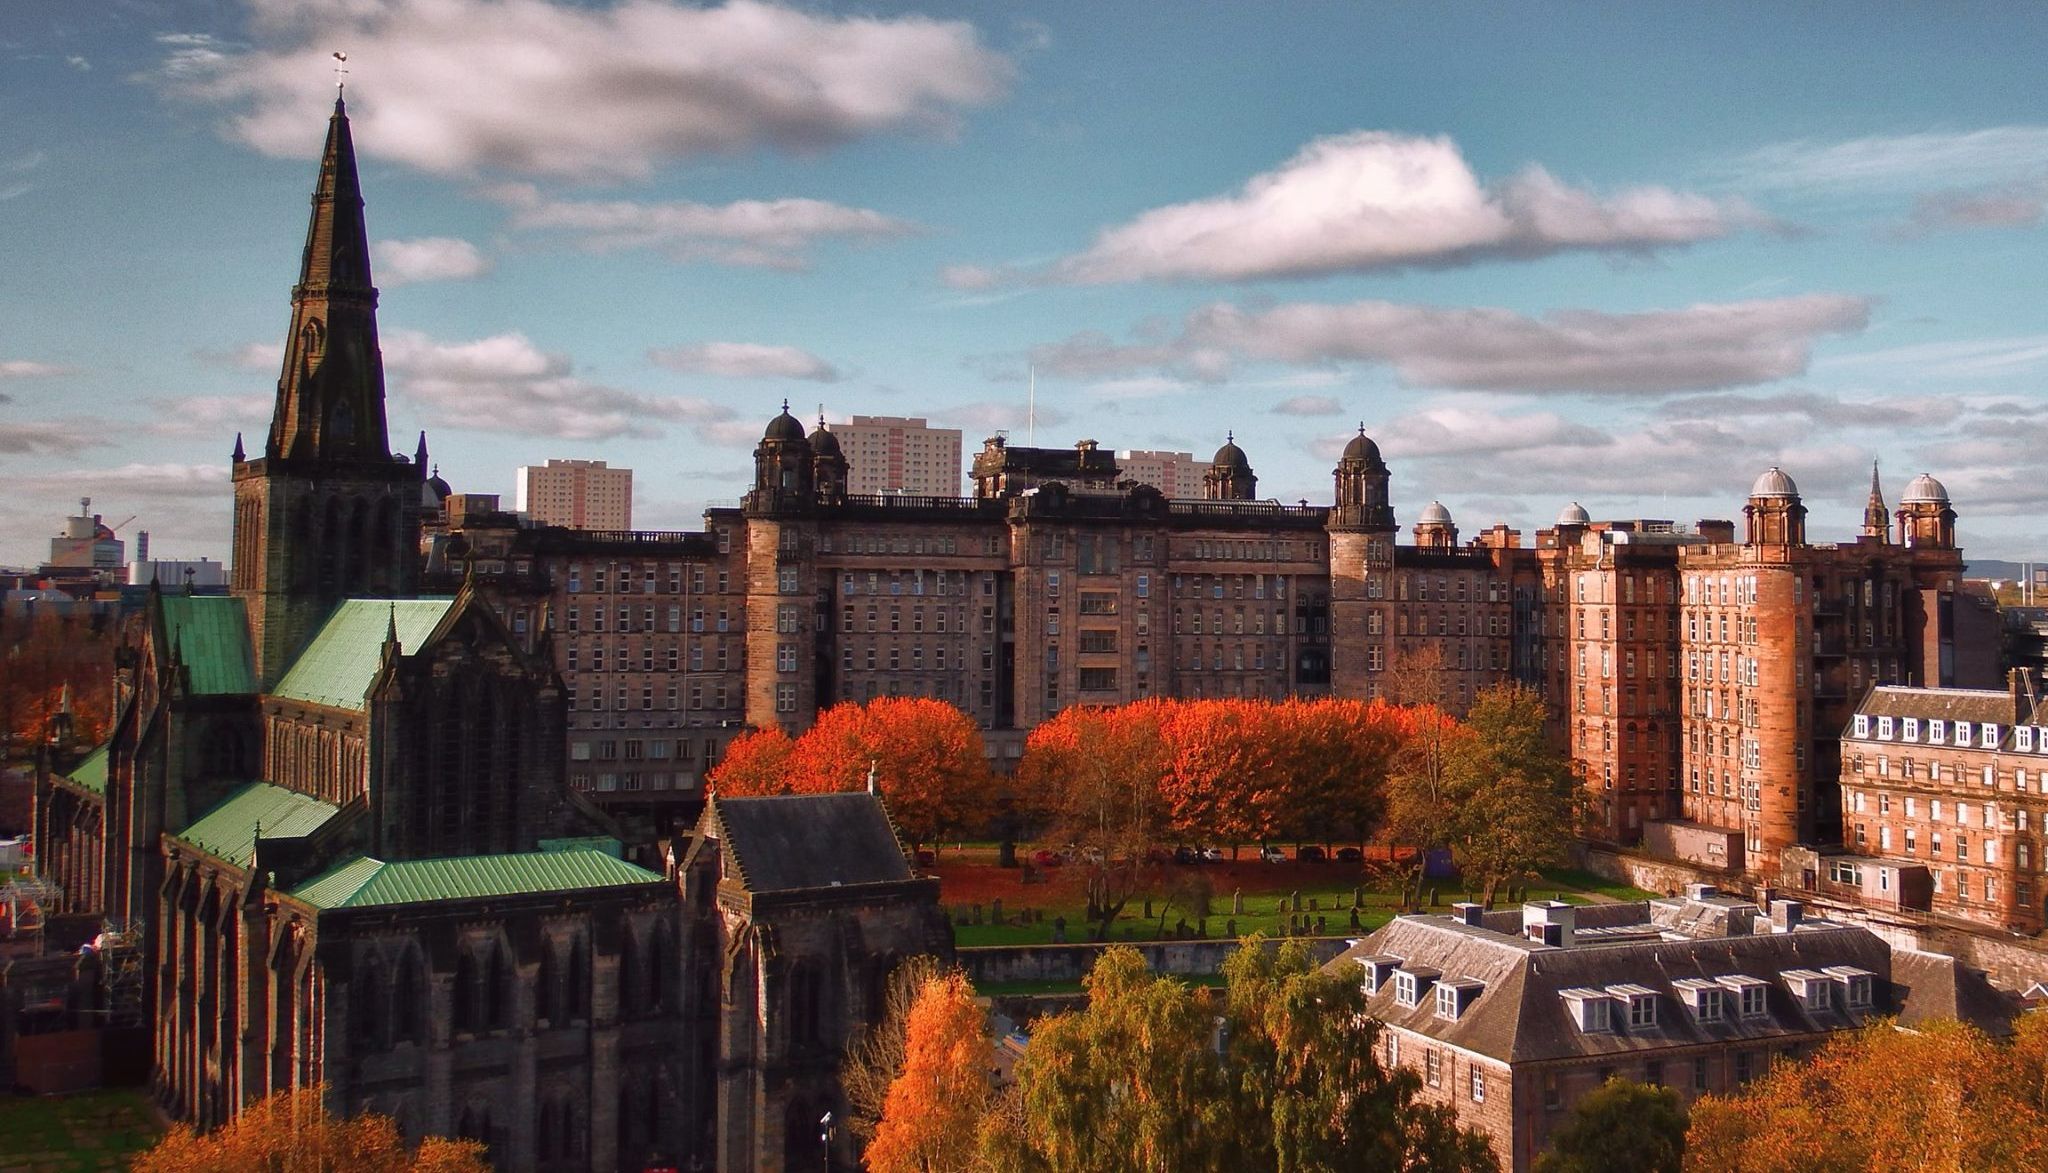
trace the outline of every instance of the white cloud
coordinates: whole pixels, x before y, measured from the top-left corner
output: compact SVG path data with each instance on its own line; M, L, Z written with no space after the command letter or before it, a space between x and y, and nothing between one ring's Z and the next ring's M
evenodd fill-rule
M781 378L835 383L841 376L838 370L821 358L797 347L734 342L711 342L697 345L653 350L648 353L650 360L661 366L680 371L734 378Z
M661 437L670 423L695 426L708 439L706 428L733 420L732 409L700 398L642 393L598 384L576 376L567 356L542 351L522 334L508 333L468 342L444 343L417 332L399 332L384 338L385 365L399 393L420 406L439 426L574 440Z
M1806 189L1908 191L1930 185L1963 186L2004 182L2048 171L2048 126L2015 125L1960 132L1932 132L1860 138L1832 144L1803 140L1771 144L1730 161L1725 168L1747 186L1776 190Z
M230 351L198 350L193 353L195 360L209 365L230 367L235 369L268 371L279 369L283 360L283 344L274 342L248 342Z
M1023 402L986 401L973 403L936 406L920 413L938 424L991 433L998 431L1021 431L1032 423L1030 408ZM1039 405L1035 413L1037 424L1052 427L1064 423L1069 418L1065 412L1051 406Z
M588 6L532 0L251 0L259 47L233 50L206 39L170 45L161 78L175 93L232 107L231 134L267 153L302 157L331 100L331 83L312 63L340 44L351 53L351 109L361 150L439 174L499 172L583 179L645 176L665 160L767 145L797 152L823 149L868 135L899 130L950 133L965 110L1000 98L1014 73L1010 59L983 46L971 24L920 17L837 16L745 0L705 8L664 0L631 0Z
M217 439L232 430L263 429L274 407L273 397L265 395L203 395L148 400L157 418L145 426L146 431L157 436L186 436Z
M54 420L0 421L0 455L70 455L88 448L109 445L104 421L73 420Z
M1622 314L1570 309L1534 318L1503 309L1423 307L1369 300L1345 304L1291 303L1253 312L1221 302L1190 313L1175 335L1148 325L1131 345L1088 331L1031 352L1041 371L1079 378L1100 378L1150 369L1204 381L1224 381L1243 360L1312 365L1346 361L1387 364L1406 385L1479 390L1649 394L1718 389L1765 382L1804 373L1818 336L1859 332L1867 322L1868 301L1841 295L1810 295L1785 299L1697 305L1678 310Z
M1151 210L1099 234L1091 247L1034 276L1085 284L1157 279L1243 281L1415 267L1456 266L1489 259L1529 259L1567 250L1646 252L1708 240L1769 222L1747 205L1654 186L1628 188L1605 197L1567 184L1536 166L1490 186L1480 181L1449 137L1418 138L1372 130L1314 140L1279 168L1253 177L1236 193ZM993 279L989 271L961 265L947 272L949 282L969 289Z
M1273 414L1290 416L1309 417L1333 416L1342 413L1342 404L1335 397L1316 395L1298 395L1283 400L1271 409Z
M490 272L494 263L469 241L450 237L425 237L412 239L394 239L375 242L372 247L373 271L379 285L389 287L423 282L474 279Z
M741 266L799 270L808 267L807 251L827 238L861 241L910 236L922 230L917 225L875 211L811 199L744 200L718 206L684 201L592 201L546 198L530 184L506 184L492 188L485 194L510 209L513 229L567 235L579 248L598 253L645 248L659 250L679 262L706 261Z
M2024 372L2048 362L2048 335L2025 335L2005 338L1968 339L1907 345L1826 358L1820 365L1832 368L1876 368L1887 370L1911 367L1921 375L1973 378L1992 377Z
M57 377L76 373L76 369L68 366L30 360L0 360L0 379L19 379Z
M79 72L89 72L92 67L90 62L86 57L78 55L68 55L65 59L66 64L71 68Z
M198 499L208 501L225 500L230 470L226 460L214 463L194 464L136 462L110 468L65 470L17 477L17 483L29 490L65 491L88 485L96 492L136 503L158 498Z
M1990 228L2030 228L2040 225L2048 214L2048 181L1966 190L1951 190L1928 193L1917 198L1908 220L1895 231L1907 236L1939 231Z

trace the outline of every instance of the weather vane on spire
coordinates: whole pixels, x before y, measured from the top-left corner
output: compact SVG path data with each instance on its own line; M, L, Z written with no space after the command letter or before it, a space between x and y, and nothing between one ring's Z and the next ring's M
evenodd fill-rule
M338 93L345 88L345 77L349 72L345 64L349 58L345 51L334 51L331 55L335 62L334 70L336 77Z

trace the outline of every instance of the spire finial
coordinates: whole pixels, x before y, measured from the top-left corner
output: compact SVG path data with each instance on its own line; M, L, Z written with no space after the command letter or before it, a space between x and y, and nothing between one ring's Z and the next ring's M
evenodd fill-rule
M387 625L386 642L392 644L399 643L395 620L395 601L389 603Z
M788 414L790 406L790 402L786 395L782 401L782 411L784 415Z
M1361 420L1358 426L1358 434L1362 436L1366 434L1366 427L1365 422Z
M238 431L236 435L235 442L231 457L235 463L243 463L246 459L242 432Z
M345 78L348 72L345 65L348 59L346 53L342 51L334 51L331 55L335 62L334 70L336 78L337 90L337 106L340 105L342 92L345 88Z
M423 429L419 434L415 457L415 467L420 468L426 468L428 461L428 449L426 435Z
M1234 430L1227 430L1226 435L1226 444L1234 443Z

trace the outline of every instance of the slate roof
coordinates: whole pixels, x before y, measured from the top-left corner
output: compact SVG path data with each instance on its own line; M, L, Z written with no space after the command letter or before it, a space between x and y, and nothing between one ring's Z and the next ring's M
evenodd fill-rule
M72 783L92 793L104 796L108 778L108 747L102 744L88 754L67 772L63 776Z
M247 868L253 858L255 840L259 830L267 838L288 838L311 834L336 814L338 807L306 795L264 782L252 782L242 786L175 836L237 867Z
M451 597L410 600L350 599L340 603L272 692L286 699L363 712L366 695L381 665L381 651L389 626L395 622L402 653L411 654L431 635L455 601Z
M864 791L831 794L711 799L706 812L706 822L746 890L756 893L799 890L909 880L911 873L903 848L880 800Z
M247 695L257 692L252 656L252 644L243 599L229 596L194 596L164 592L158 596L169 646L175 648L189 675L192 695Z
M595 849L568 850L390 862L358 856L291 889L288 895L321 909L361 908L590 890L664 883L664 877Z
M1871 716L1910 717L1965 721L2009 726L2015 722L2016 708L2012 694L2006 690L1954 689L1935 689L1898 686L1879 686L1870 691L1856 712Z
M1547 947L1499 930L1511 923L1499 914L1487 914L1492 927L1467 926L1451 916L1398 917L1326 965L1330 972L1362 978L1359 960L1374 956L1399 957L1404 969L1433 969L1445 979L1476 979L1486 986L1455 1021L1437 1017L1433 995L1424 995L1413 1008L1399 1006L1393 981L1369 997L1369 1013L1390 1024L1508 1063L1602 1057L1744 1039L1760 1041L1854 1027L1872 1017L1896 1013L1909 1020L1983 1013L1980 1001L1997 997L1980 975L1962 969L1956 984L1943 987L1938 966L1892 987L1893 953L1883 940L1861 928L1810 921L1792 933L1692 938L1670 933L1659 939ZM1779 978L1788 969L1822 969L1848 965L1874 974L1872 1009L1808 1011ZM1770 985L1766 1016L1746 1019L1731 1013L1718 1023L1702 1023L1689 1011L1675 982L1739 976L1761 979ZM1563 992L1627 984L1648 988L1659 1000L1655 1026L1631 1027L1625 1011L1617 1007L1611 1031L1580 1031ZM1620 929L1623 910L1647 922L1648 905L1598 906L1603 927Z
M1989 983L1980 971L1973 970L1948 955L1901 948L1893 953L1892 982L1907 992L1899 1018L1901 1025L1913 1028L1936 1018L1957 1018L1975 1025L1994 1037L2013 1033L2012 1018L2017 1008L2012 999Z

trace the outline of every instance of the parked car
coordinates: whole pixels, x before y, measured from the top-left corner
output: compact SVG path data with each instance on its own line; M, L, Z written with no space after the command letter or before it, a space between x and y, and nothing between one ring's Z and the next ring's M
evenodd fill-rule
M1322 862L1326 860L1326 854L1322 847L1312 845L1306 845L1297 849L1295 860L1302 862Z
M1259 860L1266 863L1283 863L1288 861L1285 851L1277 846L1268 845L1261 848L1259 854Z
M1203 846L1197 849L1198 854L1201 862L1221 862L1226 858L1225 853L1219 848Z
M918 867L931 867L936 865L936 856L934 851L920 848L916 852L916 862Z
M1056 868L1062 866L1065 862L1064 856L1050 849L1038 849L1031 857L1034 864L1042 868Z
M1339 862L1361 862L1363 857L1360 849L1355 847L1346 847L1338 849L1336 857Z
M1163 847L1153 847L1146 850L1145 861L1149 864L1165 864L1171 862L1185 862L1177 859L1175 853Z

